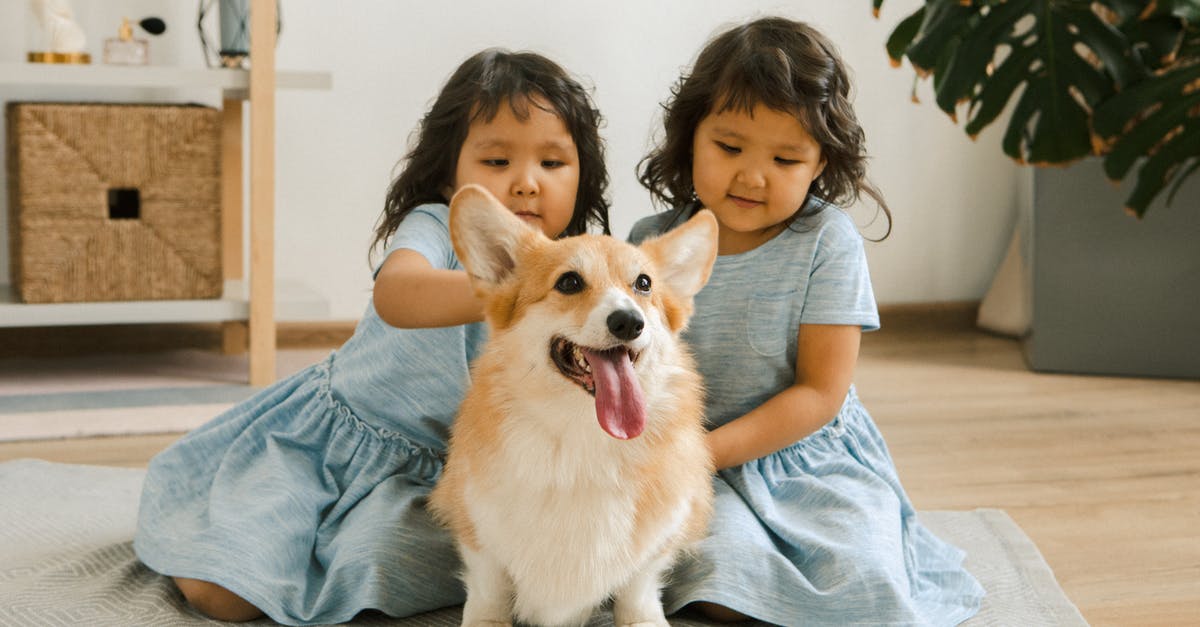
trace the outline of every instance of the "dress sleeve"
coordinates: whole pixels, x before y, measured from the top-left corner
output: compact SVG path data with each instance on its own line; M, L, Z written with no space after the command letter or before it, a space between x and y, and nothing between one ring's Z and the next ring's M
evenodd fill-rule
M879 319L862 238L848 218L843 221L833 223L823 230L816 250L804 302L801 324L859 324L865 332L879 329Z
M380 263L373 271L377 274L384 260L397 249L409 249L417 252L427 259L435 269L461 269L454 251L449 232L449 210L446 205L432 204L415 207L400 223L388 244Z
M637 221L632 228L627 240L630 244L639 245L647 239L659 235L660 226L661 220L659 215L645 217Z

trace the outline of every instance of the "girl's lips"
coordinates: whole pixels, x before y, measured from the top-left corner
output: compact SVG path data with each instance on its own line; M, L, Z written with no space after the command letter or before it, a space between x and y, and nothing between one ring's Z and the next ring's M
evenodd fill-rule
M731 195L726 196L737 206L741 208L752 208L764 204L760 201L753 200Z

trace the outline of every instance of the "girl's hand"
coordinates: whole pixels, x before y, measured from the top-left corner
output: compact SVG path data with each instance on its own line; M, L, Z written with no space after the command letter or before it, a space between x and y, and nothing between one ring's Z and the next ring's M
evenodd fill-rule
M718 469L736 466L782 449L817 431L835 416L843 403L853 377L861 338L860 326L800 324L795 383L748 413L710 432L708 442Z
M373 290L373 300L376 311L387 324L401 328L422 328L454 326L483 320L482 304L475 296L465 271L435 269L424 256L414 250L398 249L388 255L376 277Z

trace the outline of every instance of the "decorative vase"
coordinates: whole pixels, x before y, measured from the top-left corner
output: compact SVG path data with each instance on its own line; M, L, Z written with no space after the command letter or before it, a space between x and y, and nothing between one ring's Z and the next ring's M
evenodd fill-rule
M1032 327L1024 349L1033 370L1071 373L1200 379L1200 244L1200 180L1192 179L1180 189L1169 206L1160 197L1140 221L1121 211L1128 186L1114 187L1104 174L1101 161L1093 157L1066 168L1037 168L1035 172L1030 271L1032 278Z
M200 0L197 25L206 63L210 67L219 67L247 69L250 62L250 0ZM281 6L276 0L276 31L277 39L281 29ZM215 38L210 34L213 21L217 22L216 30L218 34Z

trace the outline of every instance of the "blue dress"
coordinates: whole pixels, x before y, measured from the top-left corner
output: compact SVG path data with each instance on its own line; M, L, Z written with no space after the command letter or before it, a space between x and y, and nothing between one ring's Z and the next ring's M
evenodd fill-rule
M370 304L351 339L329 358L269 387L182 438L151 461L143 488L134 547L141 561L159 573L215 582L249 601L279 623L295 625L345 622L369 607L394 616L405 616L463 602L465 595L458 576L459 562L451 537L426 513L426 497L441 473L449 427L469 381L468 365L482 346L487 331L482 323L439 329L401 330L386 325ZM405 247L423 254L435 268L461 269L448 236L448 207L427 204L414 210L400 225L386 252Z
M718 473L714 481L716 500L709 536L676 567L664 592L664 608L671 613L695 601L714 602L766 622L784 625L955 625L977 613L984 591L962 565L964 553L934 536L920 521L902 487L883 439L852 385L838 414L823 428L787 448ZM875 331L879 323L861 236L844 211L814 199L805 207L804 217L759 247L744 253L717 257L709 284L695 298L695 312L683 336L695 354L707 391L707 419L712 429L742 416L794 383L799 324L851 324ZM634 243L670 229L668 213L640 219L629 237Z

